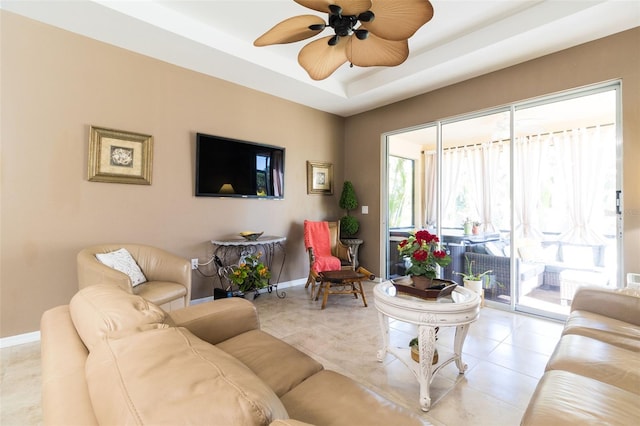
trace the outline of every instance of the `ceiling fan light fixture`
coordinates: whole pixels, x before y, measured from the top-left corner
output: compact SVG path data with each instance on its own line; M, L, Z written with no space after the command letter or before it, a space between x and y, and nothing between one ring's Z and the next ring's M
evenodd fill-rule
M341 16L342 12L342 7L341 7L338 5L334 4L330 4L329 7L329 13L332 15Z
M370 22L374 20L375 18L375 14L371 11L367 11L358 15L357 19L361 22Z
M369 31L361 29L357 29L356 31L355 29L355 34L358 40L363 40L367 39L369 35Z

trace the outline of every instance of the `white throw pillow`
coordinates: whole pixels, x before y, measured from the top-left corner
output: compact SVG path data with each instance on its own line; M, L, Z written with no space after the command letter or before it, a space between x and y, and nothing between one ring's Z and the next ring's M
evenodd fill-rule
M124 248L108 253L101 254L103 253L96 254L96 258L102 263L112 268L124 273L130 277L133 286L141 284L147 281L147 280L140 268L129 252Z

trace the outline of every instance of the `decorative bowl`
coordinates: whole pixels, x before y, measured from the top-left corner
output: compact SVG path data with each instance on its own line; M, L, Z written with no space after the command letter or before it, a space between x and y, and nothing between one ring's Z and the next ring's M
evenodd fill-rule
M240 235L244 238L249 241L256 241L263 233L264 232L245 231L240 233Z

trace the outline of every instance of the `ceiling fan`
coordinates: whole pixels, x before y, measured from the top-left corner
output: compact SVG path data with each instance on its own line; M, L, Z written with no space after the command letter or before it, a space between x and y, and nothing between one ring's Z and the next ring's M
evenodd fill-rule
M353 66L398 66L406 60L409 53L408 40L416 31L433 17L433 8L429 0L294 0L296 3L316 11L328 13L328 22L316 15L300 15L282 21L254 41L255 46L292 43L310 38L318 34L328 27L334 29L334 35L321 38L306 44L299 53L298 61L313 80L322 80L328 77L339 67L348 61Z

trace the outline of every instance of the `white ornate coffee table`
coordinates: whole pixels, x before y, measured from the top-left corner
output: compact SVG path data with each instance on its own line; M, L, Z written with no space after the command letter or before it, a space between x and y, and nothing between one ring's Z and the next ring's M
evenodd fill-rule
M466 371L467 366L462 360L462 349L470 324L478 318L480 310L480 298L478 294L459 285L449 296L435 300L428 300L397 292L391 281L386 281L374 286L374 298L383 338L383 345L377 354L378 361L383 362L387 352L392 354L409 368L417 378L420 386L420 405L423 411L429 411L431 404L430 392L429 387L434 376L440 369L454 361L461 375ZM420 362L416 363L410 357L400 356L402 352L410 351L408 344L406 348L389 347L389 318L418 325L418 331ZM432 365L436 339L436 327L449 327L456 327L454 346L454 354L451 358L444 360L436 366Z

